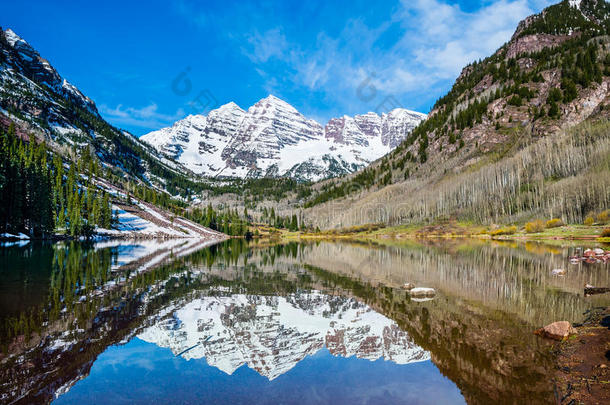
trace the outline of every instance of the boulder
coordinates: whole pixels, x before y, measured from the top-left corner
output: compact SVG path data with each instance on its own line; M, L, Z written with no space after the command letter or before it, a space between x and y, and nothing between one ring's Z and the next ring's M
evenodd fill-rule
M559 321L550 324L546 326L535 331L534 333L540 336L547 338L561 341L567 339L570 334L575 334L576 330L572 326L570 322L566 321Z

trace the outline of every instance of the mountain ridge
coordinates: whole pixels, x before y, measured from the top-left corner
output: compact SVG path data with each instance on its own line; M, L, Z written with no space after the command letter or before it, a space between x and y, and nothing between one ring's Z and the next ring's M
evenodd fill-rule
M605 209L610 202L608 190L593 180L596 172L608 167L603 158L610 99L610 4L602 0L563 1L520 21L510 41L486 58L472 63L464 68L447 94L437 100L427 118L394 150L362 171L338 180L325 182L315 187L312 194L304 204L306 221L313 227L328 228L374 223L394 225L452 218L478 222L527 220L539 215L549 218L561 217L566 222L577 223L590 213ZM572 163L578 160L578 165L565 166L561 161ZM544 140L550 136L556 137L554 142Z
M180 189L171 183L184 183L183 175L184 170L176 163L161 156L152 148L131 134L108 123L100 114L94 102L65 78L25 40L18 35L10 28L4 29L0 28L0 123L6 131L13 123L16 132L21 138L29 140L30 135L39 141L44 141L53 151L65 157L70 156L74 157L85 152L95 156L119 178L125 178L164 189L172 195L180 194L185 189Z
M245 110L232 101L206 115L190 115L168 127L143 135L141 139L196 173L211 176L248 177L288 176L303 180L318 180L352 172L389 152L394 147L399 144L426 114L399 108L380 115L371 112L353 117L347 116L332 119L324 126L314 120L307 118L291 105L273 95L268 95Z

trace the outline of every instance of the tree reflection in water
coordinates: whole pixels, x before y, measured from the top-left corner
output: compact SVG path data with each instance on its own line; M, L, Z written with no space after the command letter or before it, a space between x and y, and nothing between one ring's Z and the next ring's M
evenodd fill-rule
M251 244L235 239L209 247L202 247L192 242L175 242L130 261L121 257L125 243L95 245L76 242L0 249L2 300L9 300L12 290L18 289L25 300L15 300L1 310L2 369L0 376L2 401L45 402L67 389L88 373L97 356L110 345L126 341L164 320L163 313L211 296L295 297L314 289L329 297L340 296L371 308L396 323L416 345L431 353L433 363L458 386L469 403L502 402L508 398L528 398L532 403L552 400L552 386L546 377L552 361L547 344L530 334L534 328L545 322L559 319L578 320L590 306L609 304L604 296L582 298L582 285L586 282L598 285L610 285L607 265L590 266L582 264L568 267L568 248L546 248L541 245L517 245L474 242L413 244L387 247L374 245L325 243ZM427 302L413 302L400 286L406 282L438 289L437 299ZM562 278L551 277L550 270L558 267L568 268L568 275Z

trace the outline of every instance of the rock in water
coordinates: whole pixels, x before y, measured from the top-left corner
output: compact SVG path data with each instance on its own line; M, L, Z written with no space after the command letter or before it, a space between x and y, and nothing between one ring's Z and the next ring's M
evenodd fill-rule
M606 287L595 287L587 284L584 289L584 293L585 297L588 296L598 294L602 294L610 292L610 288Z
M570 334L576 333L570 322L566 321L559 321L550 324L546 326L535 331L534 333L540 336L552 339L561 341L566 339Z
M432 288L421 287L417 287L410 290L409 294L410 293L411 297L423 298L424 297L434 297L436 294L435 290Z

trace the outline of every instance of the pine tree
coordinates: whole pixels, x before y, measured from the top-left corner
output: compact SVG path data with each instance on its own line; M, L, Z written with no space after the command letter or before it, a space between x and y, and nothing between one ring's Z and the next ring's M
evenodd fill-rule
M66 225L65 207L64 204L63 200L62 200L59 206L59 212L57 216L56 215L57 220L56 221L56 228L64 228Z
M298 229L298 222L296 214L293 214L292 217L290 226L290 230L293 231L297 231Z
M563 101L566 103L573 101L578 96L578 92L575 84L571 79L567 78L562 81L562 88L564 92L563 97Z
M92 225L96 225L101 226L101 211L100 206L101 202L101 198L96 196L92 201L91 211L90 212L89 221Z
M71 236L78 236L81 234L82 226L81 203L81 198L79 195L78 190L75 190L71 199L71 207L69 211L70 231Z
M558 106L556 102L555 101L551 101L548 113L548 116L552 118L559 118L560 114Z
M112 219L112 209L108 193L104 193L103 195L101 211L101 217L100 226L103 228L108 229L111 227Z

